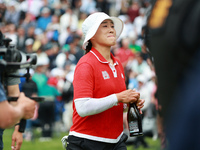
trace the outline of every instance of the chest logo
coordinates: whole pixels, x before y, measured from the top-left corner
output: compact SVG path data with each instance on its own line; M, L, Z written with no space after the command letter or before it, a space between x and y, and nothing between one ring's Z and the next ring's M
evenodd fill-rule
M102 75L104 79L105 81L105 79L109 79L110 78L108 73L106 71L102 71Z

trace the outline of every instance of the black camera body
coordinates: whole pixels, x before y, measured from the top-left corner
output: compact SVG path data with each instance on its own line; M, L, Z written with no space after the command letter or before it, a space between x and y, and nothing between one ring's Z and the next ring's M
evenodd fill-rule
M0 69L0 73L3 72L13 72L19 69L28 68L26 69L32 68L33 65L36 65L37 59L37 58L36 54L26 54L16 49L15 45L8 44L12 41L12 40L8 38L4 38L4 37L0 30ZM25 62L22 62L22 61L25 56Z
M4 37L0 30L0 73L3 78L6 77L17 77L15 78L25 77L26 79L26 81L28 81L30 77L30 73L29 72L31 67L32 69L35 64L36 66L37 61L37 55L35 54L26 54L16 49L15 45L8 44L12 41L12 40L8 38L4 38ZM15 73L19 70L17 69L25 69L28 71L23 75L18 75ZM44 98L40 97L29 97L32 99L38 102L40 102L44 100ZM17 101L18 98L16 97L7 97L8 99L8 101ZM25 61L22 60L24 59Z

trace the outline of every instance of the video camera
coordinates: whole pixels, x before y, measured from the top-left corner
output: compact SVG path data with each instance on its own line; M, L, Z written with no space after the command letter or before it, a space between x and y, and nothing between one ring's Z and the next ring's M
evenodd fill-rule
M30 77L30 73L29 72L31 67L32 69L35 64L36 66L37 61L37 55L35 54L26 54L16 49L15 45L11 45L10 43L12 40L8 38L5 38L1 31L0 32L0 73L3 79L5 78L3 77L17 77L15 78L25 77L26 79L26 81L28 81ZM26 123L26 120L22 119L20 122L19 132L24 132ZM15 72L19 70L20 69L26 69L27 71L28 72L23 75L18 75L14 74ZM31 99L38 102L41 102L45 99L42 97L28 97ZM18 97L7 97L8 102L13 101L17 101Z
M37 60L37 56L34 54L26 54L22 52L21 52L15 48L15 45L11 45L9 44L12 40L8 38L4 38L4 37L1 31L0 32L0 68L1 68L0 72L9 72L16 71L16 70L25 68L28 69L32 67L32 65L36 65ZM25 62L21 62L23 58L24 56L26 60Z

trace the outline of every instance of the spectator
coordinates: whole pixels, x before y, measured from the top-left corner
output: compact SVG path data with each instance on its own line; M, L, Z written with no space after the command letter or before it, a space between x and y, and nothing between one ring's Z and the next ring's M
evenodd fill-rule
M21 87L21 91L25 93L24 94L28 97L37 97L38 95L38 91L37 84L32 80L32 76L34 73L34 72L31 68L30 72L30 76L31 74L30 78L26 79L26 81L22 83ZM33 137L32 138L33 134L32 132L33 127L36 122L36 120L38 116L38 109L39 105L37 103L34 115L31 119L26 120L26 129L24 135L24 139L27 141L31 141Z
M17 33L15 24L11 23L7 25L8 29L8 30L4 35L7 37L5 38L10 38L12 41L9 43L12 44L16 45L17 43Z
M45 36L42 30L38 28L38 29L33 28L29 30L30 32L30 38L34 39L34 43L32 49L33 47L33 51L38 53L38 50L41 46L42 48L42 40L43 40Z
M80 8L80 11L86 13L88 15L93 13L97 11L96 6L96 1L92 0L86 0L82 1L82 4Z
M65 29L67 30L62 30L64 31L60 32L58 39L58 41L61 47L65 44L68 37L68 36L71 34L72 30L69 26Z
M72 0L71 3L71 9L75 12L73 13L77 16L79 16L80 12L80 8L82 5L82 0Z
M25 53L33 53L33 47L32 49L34 41L34 40L30 38L28 38L27 40L26 38L25 45Z
M60 93L64 92L63 91L63 89L65 82L65 71L63 69L59 68L53 68L50 73L49 78L47 84L48 82L48 85L55 87L59 92ZM55 101L55 120L58 124L58 122L62 122L62 117L64 110L64 100L62 99L62 95L60 96L58 96Z
M145 76L147 80L149 80L151 76L151 69L150 67L144 59L141 52L137 53L136 54L136 58L135 56L136 60L135 58L132 62L131 60L127 65L128 70L129 68L133 71L133 75L135 78L140 74L146 75Z
M47 80L48 85L53 86L59 90L61 93L63 90L62 88L64 84L65 73L63 69L59 68L53 68L50 73L50 75L48 81Z
M6 7L4 3L0 1L0 24L2 24L4 20L4 16L6 11Z
M70 53L70 47L71 49L70 45L66 44L62 47L61 51L62 50L63 51L59 54L58 55L56 58L56 63L57 67L62 68L64 68L65 63L69 61L70 63L75 64L76 64L77 61L75 56L74 55Z
M84 12L80 12L79 16L78 25L78 30L77 28L78 32L82 32L82 29L81 31L83 21L87 18L87 14Z
M138 82L135 76L134 70L133 72L130 68L128 71L127 69L128 75L127 73L128 83L128 89L138 89Z
M40 115L38 116L42 124L42 136L41 140L49 140L51 139L53 135L52 136L53 128L53 124L55 121L55 103L57 100L57 96L60 96L60 92L54 87L47 84L47 80L42 87L41 91L39 93L41 94L38 96L41 96L45 98L45 101L42 103L40 103L39 110L38 114ZM47 117L48 116L50 117Z
M99 12L105 12L103 13L109 14L110 4L111 3L107 0L96 0L96 7Z
M32 17L30 13L27 12L25 16L25 18L22 22L21 25L25 30L26 34L29 34L29 29L35 27L36 27L36 21L31 18Z
M129 47L134 54L135 54L139 52L141 52L141 46L136 43L137 39L137 35L133 32L130 32L129 35L130 42Z
M50 61L49 65L49 69L52 70L54 68L56 68L56 58L58 55L60 50L60 46L56 43L52 43L52 47L47 54L47 52L46 52Z
M38 49L36 55L37 53L37 62L36 66L37 64L36 70L39 70L36 72L40 72L41 73L36 75L41 75L42 77L40 78L43 80L42 78L44 78L43 75L43 74L46 75L43 73L48 73L45 71L48 71L49 63L50 60L49 59L47 54L43 51L42 47L41 45ZM33 74L35 75L37 74ZM37 76L36 77L37 79Z
M26 37L25 30L21 25L17 30L17 41L16 48L21 51L24 52L25 52L25 45Z
M26 0L18 0L19 4L18 5L18 9L20 12L19 24L21 25L22 21L24 20L26 16L27 8L24 2Z
M73 101L73 96L74 92L73 87L72 81L73 83L74 70L73 65L69 63L67 64L65 64L65 66L67 73L65 78L65 82L63 88L62 94L62 98L65 104L64 105L65 111L63 113L63 117L62 115L64 125L65 125L67 131L69 131L73 123L72 124L73 109L72 105Z
M9 23L11 23L15 25L16 26L18 26L19 25L20 11L17 10L16 5L17 2L15 1L11 1L8 5L6 10L5 15L4 17L6 22Z
M70 3L68 0L60 0L61 4L61 8L64 10L65 10L69 7L70 7L71 4Z
M46 33L41 34L43 35L39 35L42 36L41 40L40 40L42 48L43 51L49 56L51 54L51 50L53 46L53 42L49 40Z
M121 40L121 46L117 51L115 54L115 55L121 62L124 68L125 68L128 62L128 61L132 61L134 58L135 57L133 53L129 48L129 39L127 38L125 38Z
M70 27L72 29L77 29L78 25L78 17L74 14L72 9L71 8L67 8L65 13L60 17L60 25L61 29L60 30L61 32L65 31L67 27Z
M133 27L135 32L137 36L140 36L142 31L142 27L146 24L147 17L146 19L145 12L146 12L145 8L140 8L139 12L139 16L136 17L133 22Z
M27 38L31 38L31 39L35 40L36 37L35 34L36 36L35 31L36 30L34 26L30 26L27 31L26 34Z
M42 92L43 88L43 87L47 82L48 78L45 71L49 63L49 61L48 56L47 58L44 54L44 56L40 56L38 59L36 66L35 71L32 77L32 80L37 84L38 92L38 96L40 96Z
M128 10L128 0L122 0L118 1L120 2L120 15L126 15Z
M34 19L38 19L40 15L41 8L44 6L44 2L40 0L31 0L27 1L25 1L23 2L27 4L25 4L28 9L27 12L31 14L33 16L30 18Z
M54 15L53 14L51 22L47 25L47 30L46 28L47 36L49 41L53 41L57 42L58 40L59 33L60 31L60 27L59 20L58 16Z
M136 1L132 1L132 3L129 7L127 13L127 14L129 17L131 22L134 22L134 19L139 16L139 11L140 7L138 2Z
M81 47L80 44L81 37L77 34L73 35L73 36L69 44L70 46L70 53L74 55L76 59L76 65L79 60L84 54L84 52Z
M52 136L52 125L55 120L55 103L56 97L60 95L60 94L56 88L48 85L47 82L48 78L46 74L45 73L49 63L48 59L44 60L46 59L40 57L40 59L39 59L36 67L35 72L32 78L36 83L38 88L38 96L46 97L45 98L45 102L41 103L39 106L38 114L39 114L38 118L40 121L42 125L42 135L41 140L50 140ZM45 117L48 116L50 117Z
M133 25L131 21L130 23L130 19L128 15L120 15L119 17L124 23L124 28L122 32L121 38L127 38L132 31L133 33Z
M58 1L52 4L52 15L55 15L59 17L60 19L60 16L64 14L65 12L63 8L62 10L62 4Z
M144 107L142 109L144 115L145 113L145 112L149 106L151 102L152 92L147 85L148 81L146 77L146 76L143 75L143 74L139 74L141 75L138 75L136 79L138 82L138 89L137 89L141 94L141 98L144 99L145 99Z
M47 26L51 21L52 15L51 17L51 12L50 8L46 7L44 7L41 11L41 16L38 18L37 23L37 28L39 28L43 30L44 32L46 30Z

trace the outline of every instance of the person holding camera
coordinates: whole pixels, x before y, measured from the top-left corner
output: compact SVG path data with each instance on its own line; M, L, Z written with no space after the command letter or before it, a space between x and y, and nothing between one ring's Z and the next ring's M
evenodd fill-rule
M4 149L3 148L3 142L2 138L3 134L3 129L5 129L13 126L16 125L12 137L12 144L11 146L12 150L19 150L21 146L23 139L22 133L18 131L19 127L20 126L16 123L19 123L19 120L24 119L28 119L33 117L35 109L36 102L30 99L23 94L25 93L20 93L17 79L13 78L9 78L5 81L7 81L7 90L8 96L15 97L19 97L17 101L18 102L15 102L9 103L7 100L6 94L2 83L0 82L0 150ZM1 74L0 76L0 80L1 80Z

